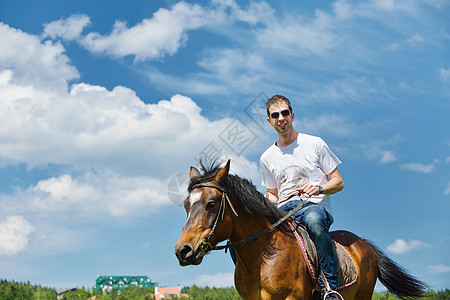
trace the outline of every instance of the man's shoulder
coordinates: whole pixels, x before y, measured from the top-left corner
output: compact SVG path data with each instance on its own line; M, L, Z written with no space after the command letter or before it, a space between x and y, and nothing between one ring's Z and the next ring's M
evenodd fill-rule
M263 152L260 159L262 160L266 159L271 156L275 153L276 153L277 149L277 147L274 142L272 145Z
M314 145L320 145L325 143L323 139L321 137L307 134L301 133L299 133L298 141L299 139L299 144L304 143Z

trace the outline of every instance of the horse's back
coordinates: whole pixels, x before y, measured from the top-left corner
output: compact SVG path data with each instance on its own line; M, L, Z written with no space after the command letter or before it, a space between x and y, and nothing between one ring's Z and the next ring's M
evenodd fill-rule
M377 268L376 257L370 245L366 241L355 234L351 232L343 230L329 232L331 236L334 241L342 246L352 257L358 266L359 270L369 268L371 272L375 272L375 278L377 273Z
M339 243L341 245L345 247L349 247L353 244L363 239L360 238L360 237L353 233L348 231L342 230L336 230L338 231L334 231L330 232L332 239Z
M376 282L378 273L377 260L375 255L370 245L363 239L351 232L343 230L339 230L330 232L332 239L337 243L343 246L343 247L351 256L355 263L358 270L358 280L356 284L349 288L342 291L345 299L370 299ZM348 293L347 297L344 295Z

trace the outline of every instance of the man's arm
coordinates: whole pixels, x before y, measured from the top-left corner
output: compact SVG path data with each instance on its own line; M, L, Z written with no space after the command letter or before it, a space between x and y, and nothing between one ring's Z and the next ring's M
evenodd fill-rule
M332 172L327 175L329 180L325 183L321 185L323 189L323 194L334 194L340 191L344 188L344 183L342 178L337 167ZM301 188L300 191L310 196L319 194L319 188L315 185L309 184L307 184Z
M265 197L275 204L278 202L278 191L275 187L275 189L267 189L266 192Z

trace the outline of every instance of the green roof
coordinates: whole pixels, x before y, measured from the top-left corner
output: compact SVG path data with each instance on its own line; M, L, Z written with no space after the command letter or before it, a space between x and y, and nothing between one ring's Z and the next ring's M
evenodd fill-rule
M109 288L113 288L117 290L124 289L130 286L142 287L143 288L153 287L159 285L156 283L151 281L151 279L147 276L141 276L135 275L137 276L97 276L96 282L95 289L102 288L102 289Z

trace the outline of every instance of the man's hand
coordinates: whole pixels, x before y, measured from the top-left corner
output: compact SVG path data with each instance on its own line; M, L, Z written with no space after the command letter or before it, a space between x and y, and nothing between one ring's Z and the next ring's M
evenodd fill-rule
M309 184L309 183L305 185L301 188L296 190L298 190L300 192L305 194L309 196L318 195L319 195L320 192L318 187L315 185Z
M340 191L344 188L344 183L340 174L337 167L331 173L327 175L327 176L329 180L321 185L323 189L323 194L334 194ZM302 188L296 190L298 190L298 191L308 195L308 196L319 195L320 193L318 186L308 183L309 184L305 184Z

